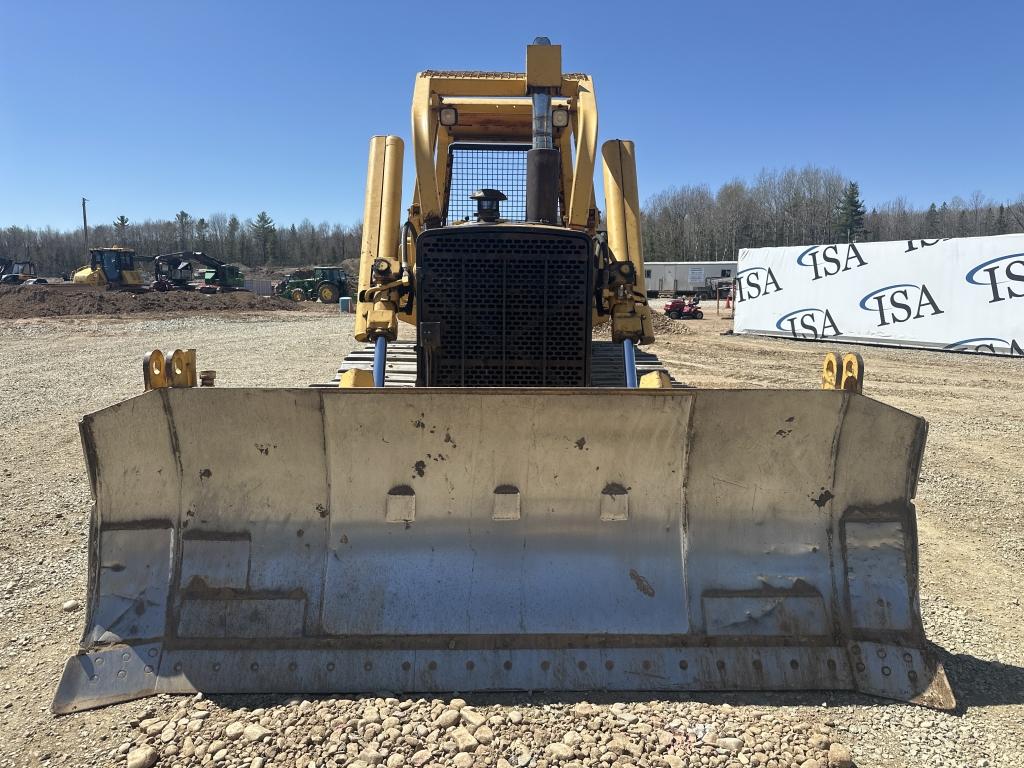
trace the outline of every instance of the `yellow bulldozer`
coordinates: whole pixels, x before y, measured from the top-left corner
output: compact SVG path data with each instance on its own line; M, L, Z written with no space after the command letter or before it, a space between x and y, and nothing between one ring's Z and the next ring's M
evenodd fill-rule
M143 283L142 277L135 264L136 254L134 250L117 246L89 249L90 260L89 264L80 268L73 273L72 280L75 284L128 291L143 292L149 289Z
M151 391L84 417L80 429L96 504L91 529L88 618L80 649L68 662L52 708L59 714L157 693L539 691L850 690L942 708L955 706L943 669L925 641L919 609L914 492L926 436L925 421L860 394L859 371L843 371L833 356L828 389L702 390L676 385L654 355L635 349L654 340L645 291L634 145L621 139L597 144L597 110L591 78L562 72L560 47L540 38L527 48L526 72L424 71L416 77L412 110L413 200L401 216L403 142L398 136L375 136L370 146L356 325L363 347L344 362L332 386L280 389L200 387L157 354L148 358ZM605 211L597 209L593 175L600 157ZM415 330L415 342L398 339L400 321Z

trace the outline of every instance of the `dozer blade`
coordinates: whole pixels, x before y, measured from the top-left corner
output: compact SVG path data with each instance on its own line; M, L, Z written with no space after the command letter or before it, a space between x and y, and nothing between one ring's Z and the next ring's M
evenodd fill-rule
M850 690L942 708L955 706L945 674L925 644L919 610L914 489L926 433L925 421L860 395L837 391L611 390L207 389L156 390L85 417L81 427L96 503L92 527L87 628L79 652L68 661L52 709L64 713L161 692L418 692L524 690Z

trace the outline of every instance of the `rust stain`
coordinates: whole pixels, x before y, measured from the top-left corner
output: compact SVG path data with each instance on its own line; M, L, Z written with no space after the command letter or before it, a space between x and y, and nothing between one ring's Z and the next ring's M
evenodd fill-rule
M655 590L649 582L634 569L630 569L629 575L635 585L637 590L648 597L655 597Z

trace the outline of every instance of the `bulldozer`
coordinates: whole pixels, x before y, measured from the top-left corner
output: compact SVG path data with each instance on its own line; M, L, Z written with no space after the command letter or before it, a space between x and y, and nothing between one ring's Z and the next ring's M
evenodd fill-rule
M68 660L51 708L64 713L159 693L543 691L853 691L945 709L956 705L941 663L925 639L919 607L915 489L927 431L926 421L863 395L863 361L829 355L821 389L706 390L680 386L646 347L654 338L644 280L635 146L617 138L598 145L595 88L589 75L562 72L560 47L540 37L527 48L525 72L423 71L414 80L411 144L416 180L411 205L402 217L404 141L394 134L371 139L355 323L360 348L320 387L268 389L197 386L176 354L148 356L145 393L83 417L81 432L95 504L91 525L87 623L79 650ZM592 177L601 160L604 209L599 211Z
M78 269L72 274L72 283L79 285L85 285L132 292L144 292L148 290L143 283L142 277L135 264L136 254L134 250L118 246L95 248L89 249L90 260L89 264Z

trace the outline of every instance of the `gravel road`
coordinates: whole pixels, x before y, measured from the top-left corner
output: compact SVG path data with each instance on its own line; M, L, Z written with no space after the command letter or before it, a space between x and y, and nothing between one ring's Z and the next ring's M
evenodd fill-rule
M755 766L818 768L830 766L1018 766L1024 735L1024 653L1020 574L1024 563L1020 499L1024 490L1024 390L1019 386L1024 361L865 347L868 394L930 420L929 444L919 490L922 612L929 637L937 645L962 706L952 715L848 694L641 696L476 696L457 699L230 697L158 697L58 719L47 711L64 660L82 633L90 496L77 435L77 418L141 391L141 356L153 348L196 347L201 368L216 368L219 386L300 386L327 379L351 347L351 318L312 304L296 312L158 319L152 317L0 320L0 357L4 370L0 492L0 766L243 766L247 768L352 766L560 767ZM711 309L706 320L687 322L686 333L666 335L655 348L682 382L711 387L816 387L823 346L804 343L719 335L731 326Z

